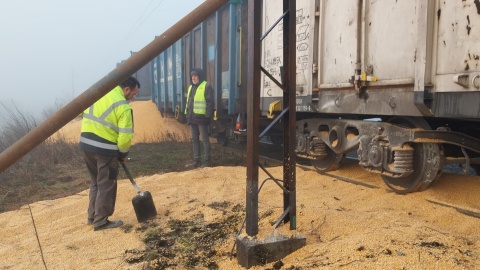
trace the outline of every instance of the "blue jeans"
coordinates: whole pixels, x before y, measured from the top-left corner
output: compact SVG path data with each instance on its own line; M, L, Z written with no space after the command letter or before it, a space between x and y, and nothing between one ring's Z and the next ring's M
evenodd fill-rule
M191 136L191 140L193 144L193 157L194 161L200 161L201 159L200 148L200 137L201 139L203 144L204 152L204 162L209 162L211 157L211 147L209 139L208 130L208 125L199 125L191 124L190 126Z

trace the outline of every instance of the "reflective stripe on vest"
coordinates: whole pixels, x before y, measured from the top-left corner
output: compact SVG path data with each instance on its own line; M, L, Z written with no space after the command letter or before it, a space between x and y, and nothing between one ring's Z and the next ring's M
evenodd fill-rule
M110 150L119 150L117 145L104 143L89 139L84 137L80 137L80 142L82 142L89 145L100 148Z
M194 98L193 107L193 112L196 114L200 114L205 115L206 113L206 108L207 106L205 96L205 90L207 82L205 81L204 81L198 85ZM192 86L191 84L188 90L187 97L190 97L190 94ZM185 113L186 114L187 114L188 106L188 101L186 106Z
M104 96L83 112L82 130L82 134L91 133L102 139L101 140L81 135L81 145L83 144L108 151L116 150L122 152L128 152L134 132L133 119L131 112L131 108L128 102L125 98L121 87L118 86ZM126 113L130 114L126 117ZM120 123L120 118L116 117L122 117Z
M84 112L83 117L96 122L100 124L110 128L118 132L127 133L133 133L133 128L120 128L114 125L114 124L107 121L105 119L115 108L120 106L124 104L128 104L127 100L123 100L114 103L99 117L95 117L93 114L94 105L92 105L89 109L89 113L85 113Z

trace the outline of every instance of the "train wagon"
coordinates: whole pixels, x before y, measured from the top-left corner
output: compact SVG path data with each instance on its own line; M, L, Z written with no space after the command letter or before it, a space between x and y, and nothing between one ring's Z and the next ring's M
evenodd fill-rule
M206 78L215 91L215 113L210 130L210 135L217 138L220 144L225 145L227 141L227 131L231 140L245 140L236 137L229 127L234 126L237 114L246 111L245 66L246 60L246 26L247 20L246 1L231 1L209 17L203 22L150 62L152 85L152 98L161 113L174 116L177 120L183 123L187 89L191 83L190 72L191 68L203 68Z
M479 168L480 135L480 45L480 3L476 0L450 1L416 0L408 1L385 0L298 0L296 4L296 143L296 153L298 157L309 160L318 171L323 172L338 169L347 154L354 153L363 169L380 174L388 187L398 193L422 191L441 176L444 166L448 164L462 164L466 170L470 167ZM247 1L231 1L199 26L152 62L154 77L152 97L162 111L177 112L179 120L184 106L186 89L190 83L189 70L193 67L202 67L216 92L216 114L211 126L211 135L224 145L231 141L244 141L246 137L246 104L245 71L247 52L246 43ZM276 80L281 81L283 63L282 22L272 28L283 12L277 0L264 0L262 14L264 33L271 29L262 42L262 65ZM278 116L282 109L282 90L266 75L262 73L260 130L265 127ZM280 147L283 141L281 127L274 127L265 135L273 144Z
M337 169L347 153L354 151L358 156L359 164L368 171L379 173L388 187L399 193L404 193L423 190L440 177L445 164L456 163L477 167L480 148L479 134L480 106L480 3L474 0L446 1L414 0L410 1L340 0L308 1L297 1L296 21L297 25L296 41L297 67L296 87L297 103L296 154L309 160L321 172ZM265 68L280 79L282 48L278 35L282 32L280 24L265 41L262 60ZM264 75L262 94L262 108L282 108L268 105L281 101L282 91ZM282 14L281 6L274 0L265 0L264 5L264 15L265 29Z

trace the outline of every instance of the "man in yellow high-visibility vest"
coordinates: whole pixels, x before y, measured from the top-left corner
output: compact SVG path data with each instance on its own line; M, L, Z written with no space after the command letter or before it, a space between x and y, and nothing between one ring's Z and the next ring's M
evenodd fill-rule
M121 220L111 221L107 219L114 213L117 191L117 180L119 169L118 162L126 162L133 135L133 113L130 105L128 101L134 98L140 87L140 83L134 77L130 77L97 101L82 113L82 124L80 142L80 149L83 151L86 164L91 177L89 196L88 217L87 224L93 225L95 231L118 227L124 224Z
M193 162L185 167L190 168L207 167L211 166L211 147L209 139L208 129L214 110L214 93L212 87L207 83L202 69L196 68L191 70L191 79L192 83L188 89L187 96L187 100L185 112L187 122L190 126L192 145L193 143ZM204 149L204 153L203 164L201 163L200 144L199 138L201 138Z

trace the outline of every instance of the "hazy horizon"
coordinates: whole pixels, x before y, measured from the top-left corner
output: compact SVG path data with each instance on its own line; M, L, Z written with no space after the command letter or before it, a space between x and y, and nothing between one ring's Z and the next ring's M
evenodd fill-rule
M137 52L201 4L204 0L183 0L181 4L173 0L148 0L126 1L86 0L79 2L56 0L8 0L2 3L3 14L0 18L0 32L3 50L0 50L0 72L4 88L1 95L0 102L6 105L13 104L21 111L27 114L38 115L44 110L52 109L59 102L65 104L86 90L114 69L118 63L129 58L132 52ZM0 113L4 109L0 106Z

